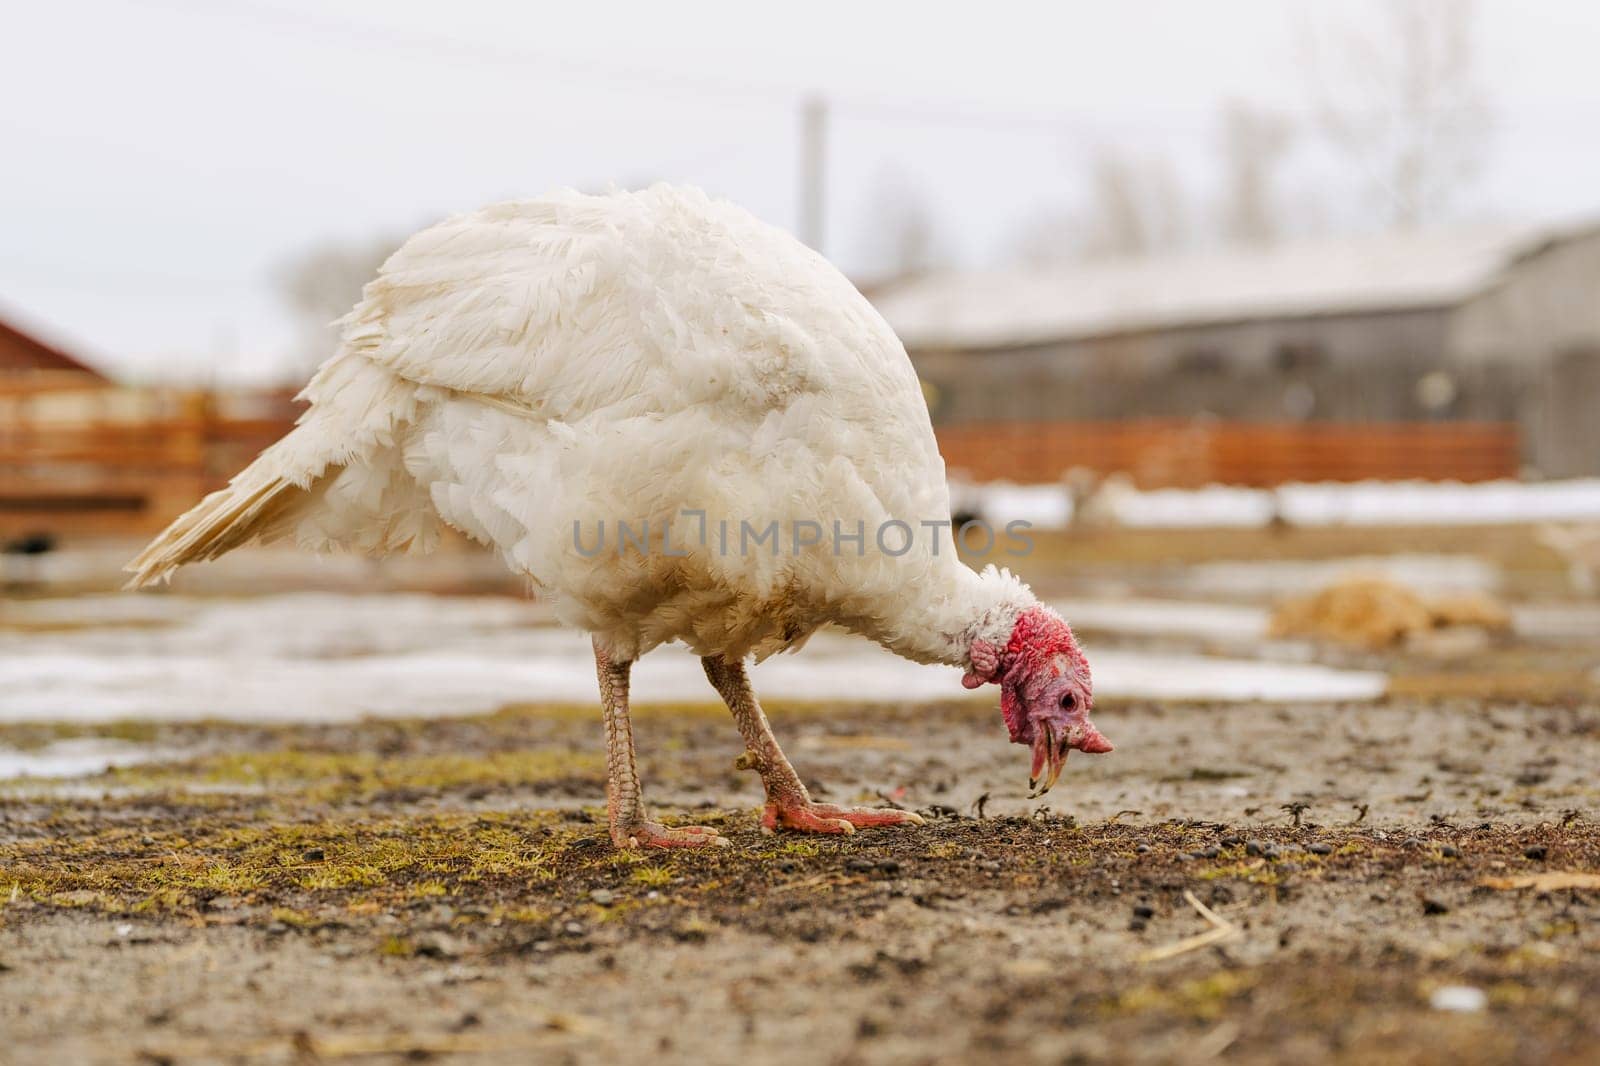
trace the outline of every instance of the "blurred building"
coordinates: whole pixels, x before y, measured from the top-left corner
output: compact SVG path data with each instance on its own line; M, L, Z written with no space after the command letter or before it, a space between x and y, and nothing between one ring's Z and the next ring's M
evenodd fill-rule
M238 469L290 428L301 407L288 392L276 391L213 391L123 386L111 381L80 359L0 321L0 551L18 543L43 543L59 534L143 534L160 527Z
M103 376L87 364L59 349L29 334L0 318L0 373L16 379L21 376L66 375L65 381L104 380Z
M1209 425L1272 426L1282 442L1324 440L1331 457L1363 438L1392 440L1397 476L1493 476L1492 427L1510 428L1522 462L1544 476L1600 475L1600 229L1599 225L1564 229L1503 227L1288 245L1259 250L1079 263L1051 269L933 274L879 287L873 300L905 342L923 379L950 466L962 466L962 450L983 443L982 427L1020 422L1049 424L1070 451L1073 424L1159 420L1175 433ZM1455 447L1452 427L1461 427L1459 473L1443 458L1441 468L1402 469L1407 452ZM1364 476L1384 476L1382 463Z

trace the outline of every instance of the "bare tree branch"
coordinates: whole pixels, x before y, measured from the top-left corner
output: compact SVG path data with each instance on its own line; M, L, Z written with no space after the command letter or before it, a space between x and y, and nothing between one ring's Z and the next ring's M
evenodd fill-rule
M1360 166L1390 225L1408 228L1437 218L1480 171L1492 126L1486 91L1479 77L1474 37L1476 6L1471 0L1382 0L1368 24L1350 23L1304 34L1316 123L1331 147Z
M402 242L398 238L380 237L358 245L326 243L312 247L289 261L279 272L280 292L296 316L304 336L303 343L307 366L314 366L331 354L337 338L330 324L350 310L359 299L365 284L373 278L382 264Z
M1231 245L1260 246L1271 244L1283 235L1276 189L1277 173L1293 140L1293 129L1286 117L1240 101L1228 101L1221 111L1220 148L1224 173L1219 219L1222 238Z
M1100 150L1091 166L1091 208L1082 251L1088 257L1145 255L1182 246L1187 234L1186 208L1180 183L1170 161L1159 155L1138 156L1108 148Z

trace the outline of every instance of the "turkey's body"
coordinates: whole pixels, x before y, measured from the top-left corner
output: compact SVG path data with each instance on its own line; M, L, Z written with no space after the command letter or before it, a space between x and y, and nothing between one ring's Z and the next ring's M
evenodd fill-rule
M897 337L840 273L800 243L740 209L693 191L659 186L637 194L561 196L502 204L445 221L414 236L388 261L345 322L341 346L304 391L312 406L295 430L221 491L175 523L132 566L140 585L254 539L293 538L305 547L383 553L429 549L445 523L494 548L513 569L532 578L564 623L591 632L611 656L629 661L663 642L680 639L699 654L736 660L796 645L820 625L833 621L919 661L961 662L971 620L1019 594L1009 577L975 574L955 557L944 472L917 379ZM895 554L909 530L911 550Z

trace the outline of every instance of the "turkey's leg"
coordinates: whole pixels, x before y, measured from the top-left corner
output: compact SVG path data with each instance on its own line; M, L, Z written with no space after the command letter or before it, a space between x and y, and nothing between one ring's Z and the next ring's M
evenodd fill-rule
M729 707L747 750L738 763L741 768L754 768L761 776L767 797L762 816L762 832L772 833L779 826L803 831L827 833L853 833L857 827L923 823L916 813L891 809L853 808L813 802L793 767L784 756L751 687L743 662L708 656L702 660L707 677Z
M594 648L604 721L607 753L607 804L610 835L617 847L661 847L725 845L729 842L713 828L700 826L669 828L648 819L643 806L628 706L631 661L613 661L596 643Z

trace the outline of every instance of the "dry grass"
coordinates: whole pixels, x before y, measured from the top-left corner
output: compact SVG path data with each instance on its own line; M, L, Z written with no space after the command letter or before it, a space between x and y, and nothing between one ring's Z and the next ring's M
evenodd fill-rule
M1309 596L1290 599L1277 606L1271 619L1270 632L1273 637L1308 637L1375 649L1393 647L1436 630L1461 626L1474 627L1492 633L1503 633L1510 629L1510 615L1503 605L1483 593L1457 593L1429 599L1393 579L1376 576L1354 576L1339 580Z

